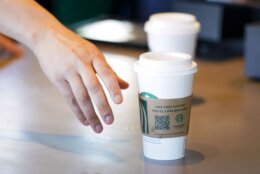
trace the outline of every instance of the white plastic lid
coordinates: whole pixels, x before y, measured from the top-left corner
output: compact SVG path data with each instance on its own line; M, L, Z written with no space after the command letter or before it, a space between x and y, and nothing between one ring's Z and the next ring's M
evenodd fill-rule
M200 23L197 21L195 16L190 14L184 13L158 13L151 15L149 19L145 24L144 29L146 32L159 33L179 33L177 34L186 33L195 33L199 32L200 28Z
M193 60L192 62L192 58L189 54L174 52L146 52L148 53L141 54L140 57L139 61L136 62L135 65L134 69L136 72L163 73L178 75L181 74L192 74L196 72L197 72L197 65Z

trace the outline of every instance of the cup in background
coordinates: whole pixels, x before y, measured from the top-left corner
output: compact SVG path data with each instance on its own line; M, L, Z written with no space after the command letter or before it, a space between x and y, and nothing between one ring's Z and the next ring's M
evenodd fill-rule
M183 52L189 54L194 58L194 54L196 47L197 39L197 35L200 30L200 23L196 19L194 15L183 13L177 13L172 12L168 13L158 13L151 15L149 19L145 24L144 29L147 34L148 46L151 51L156 51L179 52Z
M144 156L151 159L162 160L172 160L181 158L185 156L185 146L186 136L188 132L192 96L193 76L197 69L197 64L193 62L190 55L183 53L161 52L149 52L141 55L139 61L136 62L134 68L137 73L137 75L139 90L140 116L142 132Z

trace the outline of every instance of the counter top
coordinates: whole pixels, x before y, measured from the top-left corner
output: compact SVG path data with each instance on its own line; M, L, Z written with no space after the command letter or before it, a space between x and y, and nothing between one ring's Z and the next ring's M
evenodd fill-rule
M135 73L133 71L133 65L140 53L145 51L112 46L99 45L104 52L108 61L117 73L130 83L130 88L124 91L124 102L120 105L111 104L115 117L114 125L105 126L103 134L94 134L91 129L80 124L70 110L63 98L45 77L32 53L27 50L24 57L13 60L0 66L0 173L8 174L56 174L60 173L67 174L113 174L118 173L131 174L135 173L158 174L220 174L243 174L247 173L254 174L260 174L260 82L251 81L244 76L244 63L242 58L235 58L228 60L215 62L197 59L199 70L195 77L194 90L194 95L190 126L187 143L186 157L179 160L166 162L150 160L143 157L137 94L138 90Z

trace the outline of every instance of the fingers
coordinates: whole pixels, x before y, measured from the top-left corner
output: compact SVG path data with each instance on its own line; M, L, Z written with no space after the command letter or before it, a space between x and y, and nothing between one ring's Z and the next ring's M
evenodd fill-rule
M95 112L92 102L82 81L81 77L77 75L73 75L69 80L72 91L77 101L78 105L83 113L87 121L90 125L93 130L97 133L98 133L102 132L103 128L99 119Z
M93 68L90 64L86 65L81 64L78 68L79 75L73 74L75 73L70 73L67 77L67 81L63 81L58 84L59 88L63 94L66 98L72 110L79 120L79 121L85 125L90 125L95 132L99 133L103 131L103 127L94 109L93 104L94 103L101 117L106 124L112 124L114 120L113 114L108 102L104 91L99 81ZM116 76L116 80L118 80L118 87L120 83L123 88L129 86L126 82Z
M82 80L87 89L88 93L91 98L104 122L107 124L112 124L114 120L114 117L112 111L110 107L103 89L91 65L85 65L83 68L83 64L80 68L80 69Z
M121 87L123 88L127 88L128 86L128 84L117 76L110 66L107 63L103 57L100 57L93 60L93 66L95 70L100 77L104 83L109 92L110 95L114 102L118 104L122 102L123 101L123 97L121 91Z
M89 124L81 109L73 92L68 82L64 80L65 81L60 81L55 84L62 94L65 96L66 100L73 112L81 123L87 126L89 125Z
M78 62L76 58L75 61L67 61L74 66L66 66L61 70L66 72L60 74L64 75L61 77L67 80L59 84L59 87L63 94L67 99L68 102L74 113L80 121L82 123L86 125L90 125L93 130L97 133L103 132L103 127L99 118L95 110L96 109L103 121L107 124L112 124L114 120L114 117L110 106L107 99L103 88L97 76L97 75L101 78L105 85L108 90L111 97L115 103L121 103L123 99L121 89L124 89L128 87L128 83L121 79L117 75L105 61L101 54L92 59L82 59ZM69 72L67 67L71 67Z

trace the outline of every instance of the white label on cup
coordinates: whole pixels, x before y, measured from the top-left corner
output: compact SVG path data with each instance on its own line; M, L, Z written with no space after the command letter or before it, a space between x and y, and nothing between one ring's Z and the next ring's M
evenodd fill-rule
M167 138L183 136L187 135L189 126L189 121L191 108L192 96L184 97L186 98L170 99L159 99L155 96L149 93L143 92L139 96L140 111L141 123L142 131L144 135L155 138Z

